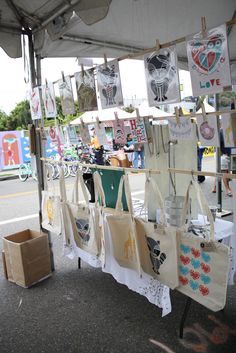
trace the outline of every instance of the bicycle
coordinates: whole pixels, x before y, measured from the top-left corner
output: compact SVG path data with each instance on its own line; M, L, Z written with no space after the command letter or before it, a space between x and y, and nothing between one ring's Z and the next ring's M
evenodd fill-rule
M26 181L30 176L34 177L32 178L37 181L37 177L36 172L32 170L32 167L30 162L26 162L28 163L24 163L19 166L18 175L20 180L23 182Z

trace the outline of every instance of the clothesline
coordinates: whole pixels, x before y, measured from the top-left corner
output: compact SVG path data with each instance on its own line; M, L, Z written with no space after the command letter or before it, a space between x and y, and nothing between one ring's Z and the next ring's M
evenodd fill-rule
M86 164L75 161L63 161L63 162L52 160L54 159L47 158L43 158L42 156L41 160L44 162L48 162L54 164L58 164L63 163L68 165L72 165L91 168L92 169L100 169L115 170L138 174L144 173L147 174L158 174L171 172L172 173L184 174L188 175L197 176L199 175L219 178L223 178L224 177L236 180L236 174L226 173L219 173L204 171L191 170L183 169L172 168L162 169L140 169L121 167L110 166L106 166L94 164Z

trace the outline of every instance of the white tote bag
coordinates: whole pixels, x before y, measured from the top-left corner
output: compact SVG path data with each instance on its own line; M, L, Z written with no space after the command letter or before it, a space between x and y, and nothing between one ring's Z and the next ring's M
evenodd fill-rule
M140 217L135 217L136 224L137 240L141 265L144 272L150 275L162 283L168 286L172 289L176 288L179 284L178 273L178 266L177 243L176 228L167 225L167 223L164 208L164 203L160 192L157 185L152 178L147 178L145 185L145 200L144 205L147 215L147 201L152 194L153 199L156 204L156 208L160 208L160 224L148 221Z
M226 300L229 258L229 250L227 246L219 242L215 241L214 228L214 221L203 192L197 182L191 182L187 191L182 217L182 228L177 231L179 246L179 277L180 285L177 289L182 293L188 296L213 311L221 310L225 305ZM205 232L205 238L188 233L188 223L186 226L185 222L189 205L189 194L191 189L194 189L203 214L207 215L210 224L210 228L209 232Z
M137 246L136 235L136 230L135 223L133 215L133 210L130 190L129 183L127 175L123 175L120 180L117 201L116 205L115 214L107 216L107 220L111 235L113 247L114 256L119 265L123 267L129 268L135 270L140 274L141 272L139 255ZM122 198L123 186L124 184L125 193L129 212L123 211L122 202Z
M49 191L47 179L47 177L45 177L44 184L44 189L42 192L42 202L41 206L42 212L42 227L47 230L58 235L61 233L61 227L60 206L60 196L55 194L55 189L54 184L52 180L52 176L50 173L51 169L47 170L47 165L45 165L46 173L44 174L49 175L49 178L52 182L52 191Z

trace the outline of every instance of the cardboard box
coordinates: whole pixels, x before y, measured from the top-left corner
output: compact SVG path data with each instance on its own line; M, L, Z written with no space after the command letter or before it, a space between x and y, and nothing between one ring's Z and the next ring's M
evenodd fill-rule
M3 238L3 245L5 256L6 265L8 280L24 287L29 287L51 275L51 269L50 254L47 234L27 229L21 232L10 235Z

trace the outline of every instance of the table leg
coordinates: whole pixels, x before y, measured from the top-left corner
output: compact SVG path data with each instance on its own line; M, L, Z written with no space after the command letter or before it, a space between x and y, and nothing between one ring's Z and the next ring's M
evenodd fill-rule
M183 336L184 324L188 314L192 300L189 296L186 301L183 313L180 324L179 336L182 340L183 338Z

